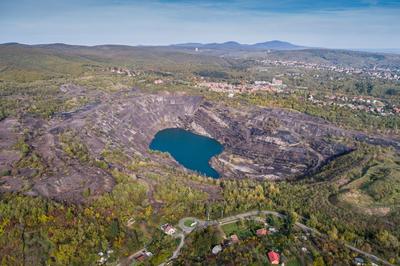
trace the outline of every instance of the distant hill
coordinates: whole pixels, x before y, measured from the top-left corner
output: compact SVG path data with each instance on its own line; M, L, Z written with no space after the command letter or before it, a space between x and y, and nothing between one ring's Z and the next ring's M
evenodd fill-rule
M198 73L202 72L220 73L235 66L240 68L244 66L243 62L252 59L262 60L266 59L273 60L300 61L302 62L350 67L363 67L400 68L400 55L384 53L377 53L343 50L307 48L280 41L271 41L249 45L232 42L203 44L195 43L182 44L169 46L143 46L109 45L88 46L70 45L59 43L51 44L29 45L14 43L0 44L0 80L11 81L28 81L58 77L73 76L78 76L89 69L115 66L154 71L174 71L178 73ZM201 49L195 51L196 47Z
M307 47L296 45L293 44L288 42L285 42L277 40L272 40L274 41L270 41L259 43L257 43L250 46L262 49L281 50L296 50L303 49L307 48Z
M274 41L269 41L260 43L252 44L242 44L234 41L230 41L222 43L205 43L207 44L199 43L188 43L170 45L173 47L194 48L209 49L232 50L252 51L257 50L297 50L306 49L307 47L297 45L282 41L276 40L272 40Z
M165 46L161 47L147 47L119 45L107 45L89 46L71 45L59 43L50 44L30 45L15 43L0 44L0 81L17 81L26 82L43 79L49 79L57 77L74 76L78 76L91 67L95 67L104 68L114 66L120 66L129 68L159 71L169 71L174 70L180 73L201 71L207 69L215 71L219 71L225 67L231 66L231 62L226 59L206 54L197 54L189 52L185 49Z
M396 54L400 54L400 48L394 48L378 49L370 49L364 48L366 49L359 48L361 49L351 49L357 51L361 51L375 53L385 53Z

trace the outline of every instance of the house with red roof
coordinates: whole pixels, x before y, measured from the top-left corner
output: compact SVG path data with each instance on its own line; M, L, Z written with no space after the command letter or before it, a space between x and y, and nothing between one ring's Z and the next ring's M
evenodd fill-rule
M267 229L263 228L260 229L259 228L256 232L256 235L259 236L264 236L268 234L268 233Z
M279 253L273 252L275 251L271 251L267 253L268 257L269 260L271 264L275 265L279 264L280 260L280 256Z
M161 226L161 230L165 232L164 233L168 235L172 235L176 233L176 229L171 225L167 223L168 224L165 224Z

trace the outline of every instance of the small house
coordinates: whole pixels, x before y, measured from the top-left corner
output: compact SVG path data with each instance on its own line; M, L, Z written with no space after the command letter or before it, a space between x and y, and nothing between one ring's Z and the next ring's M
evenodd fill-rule
M365 265L365 263L364 259L360 257L356 257L354 260L354 264L358 266Z
M153 255L151 252L145 251L141 251L141 252L134 256L134 260L138 262L142 262L149 258L150 257L154 256Z
M168 224L165 224L161 226L161 230L166 234L168 235L172 235L176 233L176 229L171 225L167 223Z
M142 262L146 260L147 258L146 254L142 253L141 253L135 257L133 258L138 262Z
M259 229L256 231L257 236L264 236L268 234L268 233L267 229L263 228Z
M271 227L267 230L271 233L277 233L278 231L279 230L274 227Z
M222 251L222 246L221 245L217 245L213 247L212 252L214 255L215 255Z
M280 260L280 255L277 253L273 251L271 251L267 253L268 257L269 260L271 264L275 265L279 264Z
M239 239L237 235L235 234L233 235L231 235L230 238L231 242L234 243L238 243L239 241Z
M283 81L279 79L273 78L272 83L274 85L283 85Z

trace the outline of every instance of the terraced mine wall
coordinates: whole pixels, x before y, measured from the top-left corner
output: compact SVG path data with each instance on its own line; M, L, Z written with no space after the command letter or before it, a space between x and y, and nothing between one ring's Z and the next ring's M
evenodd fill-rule
M3 144L0 156L1 167L12 171L10 175L2 177L0 181L0 191L21 191L29 195L40 195L61 201L74 202L85 202L84 191L90 190L90 198L112 190L115 183L113 177L105 171L93 165L88 165L76 159L72 159L67 156L59 137L66 132L74 132L75 136L86 146L91 158L102 160L102 152L105 148L122 150L128 157L143 156L162 163L179 166L172 158L149 152L148 146L155 134L162 129L178 127L217 139L224 147L224 152L212 159L212 165L221 174L222 178L250 178L275 180L296 179L316 171L327 162L353 150L354 148L338 141L339 137L367 142L376 145L391 146L400 151L399 141L383 137L370 137L365 134L341 129L321 119L292 111L273 108L245 107L233 108L219 103L206 101L200 96L161 94L146 94L134 90L122 93L118 93L95 104L91 104L73 112L59 114L49 121L31 117L26 117L19 120L9 119L0 122L0 137L7 140L7 144ZM16 172L12 169L19 157L14 147L17 139L12 136L23 129L30 131L28 143L39 156L50 171L39 177L29 178L29 170Z

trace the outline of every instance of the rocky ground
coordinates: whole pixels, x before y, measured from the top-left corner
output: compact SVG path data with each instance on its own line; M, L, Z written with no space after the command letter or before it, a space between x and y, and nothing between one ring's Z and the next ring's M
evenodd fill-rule
M160 130L173 127L181 127L196 133L209 136L223 144L225 150L217 157L213 158L212 164L221 174L222 178L250 178L279 180L299 178L317 170L329 161L354 149L339 139L353 139L378 145L391 146L400 150L400 145L398 141L383 137L370 137L362 133L343 130L323 120L300 113L281 109L246 107L233 108L220 103L205 101L201 96L190 96L182 94L146 94L133 89L104 96L96 97L96 101L72 112L56 114L50 121L32 117L24 117L20 119L8 118L0 122L0 168L2 175L0 182L0 191L21 191L30 195L41 195L61 201L80 202L105 192L112 190L115 182L113 177L106 171L94 164L88 162L86 157L79 158L68 153L68 141L77 141L88 155L91 161L103 161L102 152L106 149L111 150L115 149L122 150L128 158L145 157L161 163L172 165L178 165L172 158L148 151L148 146L155 134ZM25 155L29 158L34 157L35 163L41 170L39 175L35 169L23 167L27 163L22 160L23 152L18 145L22 137L29 148ZM76 91L84 94L84 88L68 85L61 88L67 95ZM90 196L85 195L85 191L90 191ZM122 166L112 165L117 168Z

